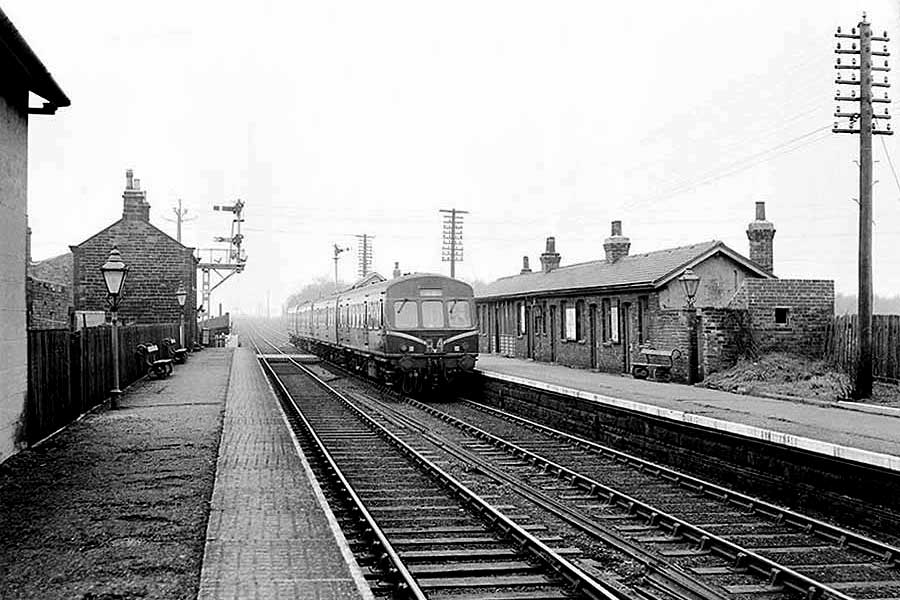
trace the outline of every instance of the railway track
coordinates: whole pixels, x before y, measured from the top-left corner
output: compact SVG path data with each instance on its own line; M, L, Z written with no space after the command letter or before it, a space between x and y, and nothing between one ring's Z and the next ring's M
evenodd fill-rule
M490 499L477 495L443 469L426 453L409 445L355 407L352 402L300 364L290 361L272 364L264 362L310 458L314 458L329 487L338 492L345 522L353 523L348 534L364 566L369 568L374 592L395 597L526 600L575 598L621 600L631 597L588 576L565 557L572 549L554 547L557 539L533 528L521 527L490 503Z
M538 506L643 565L643 578L659 593L688 597L758 597L887 598L900 598L899 549L599 445L472 402L444 403L433 406L407 399L404 405L362 399L358 391L362 384L340 382L343 391L364 402L384 420L431 438L442 450L506 486L530 506ZM510 505L507 510L524 512L524 506Z

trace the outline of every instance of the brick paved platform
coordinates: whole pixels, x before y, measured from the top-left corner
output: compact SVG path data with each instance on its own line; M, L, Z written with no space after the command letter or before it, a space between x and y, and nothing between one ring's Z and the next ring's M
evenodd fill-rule
M277 401L251 350L239 347L235 352L227 399L201 577L199 599L324 599L372 598L371 593L305 460L296 446Z
M482 354L478 360L478 368L485 376L598 402L603 404L714 429L826 455L900 471L900 414L889 409L876 412L866 412L844 404L808 403L741 395L677 384L659 383L539 362Z

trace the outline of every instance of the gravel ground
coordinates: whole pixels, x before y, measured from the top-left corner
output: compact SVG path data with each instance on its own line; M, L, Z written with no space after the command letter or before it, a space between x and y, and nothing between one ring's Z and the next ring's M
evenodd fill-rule
M22 452L0 466L0 598L104 600L194 598L197 592L232 350L210 349L194 355L167 380L142 380L127 391L118 410L102 410L88 415L40 447Z

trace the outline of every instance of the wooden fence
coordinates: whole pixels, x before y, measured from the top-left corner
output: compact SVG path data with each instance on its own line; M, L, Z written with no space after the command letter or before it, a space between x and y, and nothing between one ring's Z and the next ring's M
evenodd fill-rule
M28 332L28 389L25 433L27 443L32 444L72 421L107 398L113 384L111 327L103 326L72 332L67 329L32 330ZM136 352L137 345L143 342L159 343L165 337L178 337L178 324L138 325L119 328L119 362L121 387L126 386L145 375L146 367Z
M873 371L875 377L895 381L900 380L900 315L873 315ZM834 318L826 337L825 359L849 373L854 372L857 355L858 315L841 315Z

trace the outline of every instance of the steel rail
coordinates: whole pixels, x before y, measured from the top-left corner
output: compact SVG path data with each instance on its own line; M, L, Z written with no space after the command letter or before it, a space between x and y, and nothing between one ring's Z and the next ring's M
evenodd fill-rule
M351 400L319 377L305 366L288 357L287 361L294 365L349 408L378 435L396 447L437 480L445 485L475 512L479 514L492 525L570 584L574 590L583 594L594 600L625 600L625 596L618 591L594 579L523 528L496 509L471 490L370 417Z
M605 496L607 503L627 510L631 514L644 518L651 525L667 531L674 537L680 536L699 545L697 550L714 552L723 558L733 561L734 568L744 568L755 572L762 577L768 577L770 585L782 584L811 599L824 595L840 600L854 600L850 596L774 561L681 519L552 461L420 402L407 398L406 402L515 455L519 455L548 472L555 472L559 478L563 478L593 495Z
M375 400L384 412L390 411L391 415L386 417L401 421L407 427L418 430L422 436L463 462L476 465L481 471L495 479L507 483L517 493L546 511L624 553L642 564L650 572L643 574L655 587L671 595L685 598L711 600L725 600L729 597L723 595L679 570L653 553L629 541L612 534L597 526L589 516L564 504L527 484L523 483L521 479L498 468L488 459L432 432L427 424L400 412L381 401Z
M860 551L894 566L900 566L900 548L895 547L851 531L724 487L700 479L680 472L660 464L640 458L595 442L471 400L463 400L466 404L502 419L515 422L542 433L546 433L602 455L606 455L621 463L626 463L641 471L649 472L677 485L719 501L746 509L779 522L791 525L805 533L814 535L831 542Z
M389 577L393 577L396 591L412 600L427 600L427 597L405 565L398 553L393 547L380 527L337 464L330 453L301 410L282 381L277 375L267 359L260 358L261 363L269 374L271 380L275 382L282 398L292 406L296 417L300 420L308 435L313 441L317 451L327 464L327 469L340 483L341 491L346 493L356 510L365 522L368 530L375 539L383 552L379 559L383 564L386 560L390 565L380 564L381 568ZM258 354L260 349L255 340L251 340ZM260 336L267 343L278 349L264 337ZM295 365L300 366L296 361L291 360Z

